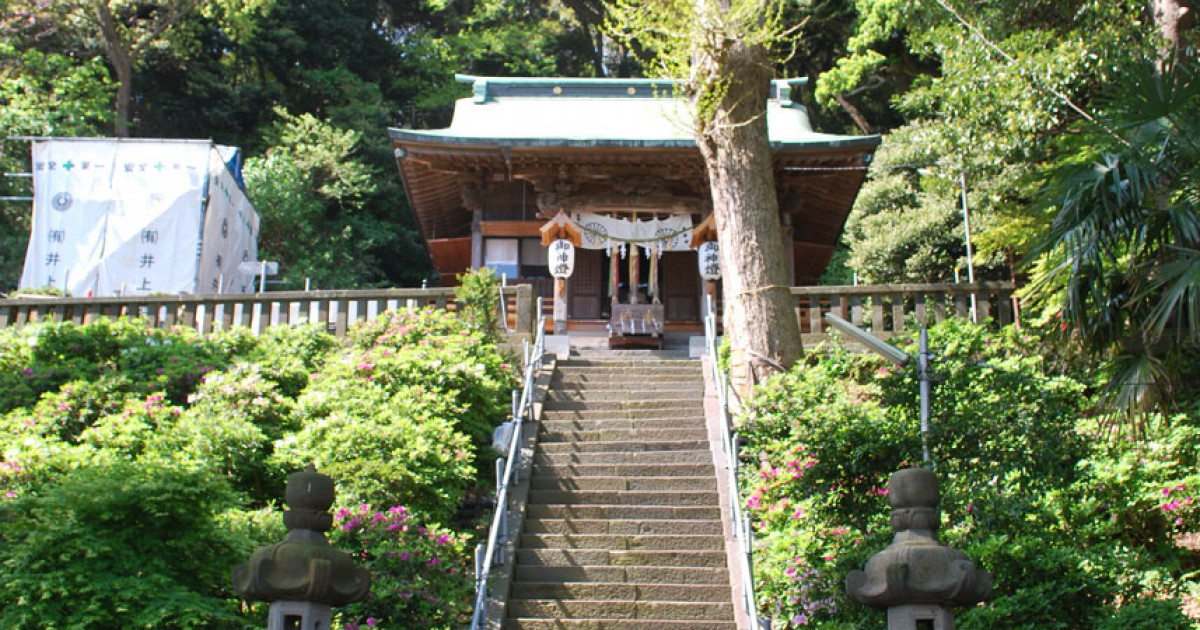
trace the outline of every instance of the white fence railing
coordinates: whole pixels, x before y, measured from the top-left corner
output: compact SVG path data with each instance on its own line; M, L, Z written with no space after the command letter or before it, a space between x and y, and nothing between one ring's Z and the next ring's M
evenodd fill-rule
M738 436L733 427L728 409L728 384L726 376L720 366L717 327L716 307L710 295L708 306L704 320L706 344L712 381L717 392L722 434L722 444L726 465L731 511L731 525L739 547L739 561L737 569L741 571L741 593L751 628L770 630L769 620L758 617L753 574L753 535L748 514L742 509L741 496L739 485L739 453Z
M504 558L498 547L509 538L508 524L510 488L518 483L518 467L524 421L532 420L534 387L545 350L544 340L545 316L539 316L532 345L524 341L524 373L521 391L513 391L512 425L507 433L508 441L503 450L505 455L496 461L497 485L494 513L487 542L476 547L476 593L475 606L470 629L478 630L486 625L489 602L489 578L492 567L503 564ZM536 313L542 313L542 300L538 297Z
M381 312L403 308L435 308L453 310L457 308L454 288L294 291L241 294L164 295L137 297L43 297L27 296L0 300L0 326L21 326L50 319L85 324L103 317L140 317L157 328L186 327L203 334L238 326L247 327L257 335L269 327L305 323L321 324L331 334L344 335L354 322L372 319ZM500 322L503 329L520 333L531 333L539 311L535 311L533 288L529 285L501 287Z

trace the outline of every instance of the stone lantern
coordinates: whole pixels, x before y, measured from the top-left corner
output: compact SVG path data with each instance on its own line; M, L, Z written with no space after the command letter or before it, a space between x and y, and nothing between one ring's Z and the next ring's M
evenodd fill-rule
M362 600L367 596L371 581L369 572L353 562L347 554L330 546L325 534L332 526L332 516L328 511L334 500L334 485L331 478L318 472L310 464L307 469L289 476L286 491L286 501L290 509L282 516L289 533L282 542L255 550L248 563L235 566L232 575L234 590L245 601L269 601L268 630L328 630L331 626L331 608Z
M965 554L940 544L935 535L940 521L937 509L939 494L937 477L931 471L921 468L911 468L895 472L889 482L889 501L893 509L891 523L896 533L891 545L870 558L864 571L852 571L847 578L847 593L850 599L858 603L887 610L889 630L953 630L952 607L972 605L990 596L993 583L990 573L976 567Z

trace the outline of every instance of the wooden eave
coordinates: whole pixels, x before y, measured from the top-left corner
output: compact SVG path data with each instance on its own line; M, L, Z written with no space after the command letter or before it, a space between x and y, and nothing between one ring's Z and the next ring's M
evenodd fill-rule
M694 145L623 146L618 144L546 143L518 144L469 143L459 139L449 142L432 139L418 141L393 137L398 162L409 200L424 240L469 237L472 217L462 204L461 185L472 182L527 180L538 185L564 176L580 181L639 175L654 175L666 179L706 182L703 158ZM773 148L777 189L781 212L790 215L797 252L797 278L811 276L828 261L864 179L869 160L878 145L879 137L872 136L841 144L812 146L796 143Z

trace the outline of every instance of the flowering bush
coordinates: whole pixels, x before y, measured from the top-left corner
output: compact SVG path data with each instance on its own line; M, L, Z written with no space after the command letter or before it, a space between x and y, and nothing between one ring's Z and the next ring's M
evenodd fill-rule
M930 329L931 345L937 353L930 442L941 486L942 541L965 552L996 577L996 591L985 605L959 612L957 626L964 629L1010 627L1116 628L1106 620L1119 618L1129 628L1189 628L1176 599L1200 587L1195 580L1198 517L1194 498L1200 487L1200 416L1188 413L1158 424L1163 434L1145 443L1109 439L1098 422L1087 417L1089 402L1082 377L1057 372L1028 332L989 333L981 327L954 320ZM741 420L748 443L743 470L744 503L757 527L756 574L764 610L780 628L884 628L883 616L845 600L844 578L892 540L885 486L892 471L921 462L918 383L915 371L835 348L764 384L747 404ZM915 351L915 340L903 338L896 342L909 352Z
M476 480L477 464L494 458L486 448L492 427L505 418L516 373L492 342L447 313L430 309L386 314L357 328L344 344L315 326L273 328L258 338L238 329L202 338L187 329L156 330L137 320L99 321L93 324L43 324L0 332L0 541L0 627L237 627L262 621L262 607L239 606L228 591L228 570L256 547L281 538L274 506L282 492L286 473L312 463L336 479L342 500L407 506L431 520L422 525L400 508L358 522L339 520L339 534L378 575L372 599L351 610L347 625L442 628L460 621L471 600L465 536L428 523L450 523ZM85 576L99 574L108 593L87 589ZM155 557L139 561L112 557L126 549ZM195 509L184 515L175 492ZM83 514L100 524L91 530Z
M369 599L340 609L343 630L370 628L405 630L448 629L462 626L472 610L471 556L467 544L467 537L436 526L421 524L405 507L397 506L381 512L374 511L369 505L363 504L352 510L343 509L335 514L334 545L347 550L371 572L373 580Z

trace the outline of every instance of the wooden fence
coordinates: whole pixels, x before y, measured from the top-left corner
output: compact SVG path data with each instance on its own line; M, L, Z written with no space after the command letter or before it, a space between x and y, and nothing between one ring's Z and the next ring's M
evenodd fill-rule
M386 310L405 307L457 309L452 288L401 289L270 292L262 294L187 295L91 298L49 298L27 297L0 300L0 326L18 326L47 319L85 323L101 317L140 316L156 327L186 326L203 333L242 325L257 333L271 326L312 322L324 324L331 333L342 336L353 322L371 318ZM885 339L914 325L931 324L951 316L970 317L973 296L978 321L993 320L1001 325L1013 322L1017 314L1012 296L1015 286L1009 282L984 282L972 284L932 284L792 287L796 315L806 336L825 334L824 313L831 311ZM505 328L512 332L529 334L537 320L536 307L539 288L528 283L503 288ZM542 307L549 308L550 299Z
M324 324L330 333L342 336L354 322L370 319L387 310L402 308L457 308L452 287L427 289L396 289L269 292L261 294L175 295L136 297L58 298L24 297L0 300L0 326L19 326L48 319L88 323L102 317L142 317L155 327L166 328L177 326L192 328L203 334L236 326L249 327L256 335L271 326L311 323ZM531 286L521 285L502 288L505 327L512 332L530 334L536 321L536 301Z
M953 316L969 318L974 307L977 322L990 320L999 325L1012 324L1019 316L1019 307L1013 296L1016 286L1011 282L979 282L971 284L919 284L795 287L791 288L797 316L804 334L823 335L828 327L824 319L824 313L832 312L879 337L886 338L909 329L913 326L931 325Z

